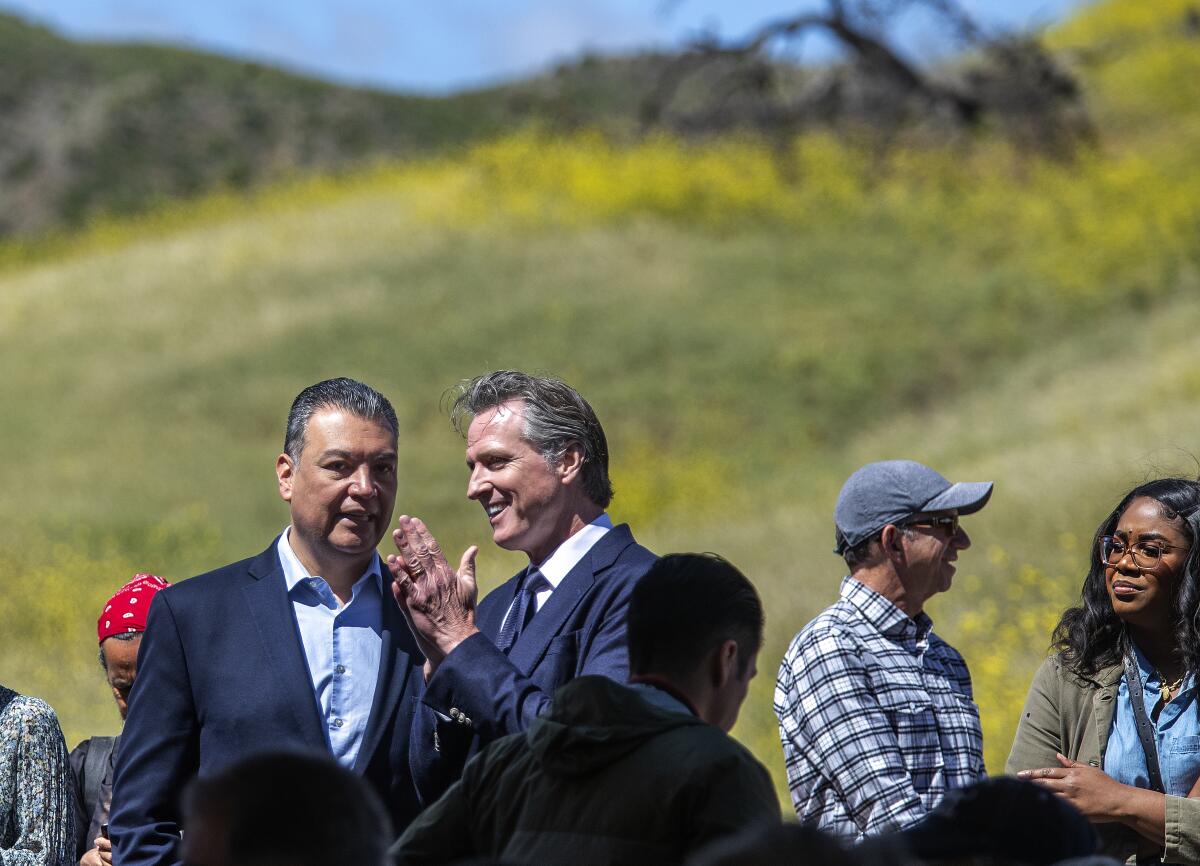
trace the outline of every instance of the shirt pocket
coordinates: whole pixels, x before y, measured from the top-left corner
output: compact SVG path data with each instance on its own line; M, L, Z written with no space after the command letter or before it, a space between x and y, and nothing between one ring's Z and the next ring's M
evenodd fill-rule
M971 778L982 765L982 736L978 707L972 699L954 690L949 690L934 697L934 703L948 776L948 781L962 783L964 776Z
M1200 736L1193 735L1179 736L1168 736L1163 739L1160 751L1160 768L1164 776L1164 785L1168 793L1178 796L1186 796L1200 775Z
M909 684L883 681L877 685L877 696L881 707L894 733L900 753L918 791L927 790L942 772L943 761L937 717L929 693L923 688Z

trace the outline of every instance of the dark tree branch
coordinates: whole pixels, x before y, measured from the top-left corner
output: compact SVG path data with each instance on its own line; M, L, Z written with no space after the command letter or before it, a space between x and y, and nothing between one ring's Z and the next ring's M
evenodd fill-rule
M1024 111L1025 119L1060 135L1069 126L1060 119L1065 107L1078 110L1079 94L1073 79L1035 39L989 38L955 0L856 0L826 0L825 12L807 12L769 20L740 41L723 41L712 35L697 41L666 68L642 107L643 126L664 123L670 105L690 79L702 74L712 116L706 124L703 107L686 112L686 127L720 129L722 124L754 116L760 124L780 124L774 131L792 131L811 119L835 117L857 110L845 101L859 99L859 114L866 105L886 106L884 123L903 122L903 117L940 116L966 128L975 127L986 114L1012 118ZM919 6L934 13L963 43L975 49L971 57L987 59L954 84L939 80L904 57L885 35L888 21L904 10ZM771 52L776 46L817 31L826 33L845 49L858 71L855 80L789 101L773 91L778 66ZM740 111L731 108L740 93L752 103Z

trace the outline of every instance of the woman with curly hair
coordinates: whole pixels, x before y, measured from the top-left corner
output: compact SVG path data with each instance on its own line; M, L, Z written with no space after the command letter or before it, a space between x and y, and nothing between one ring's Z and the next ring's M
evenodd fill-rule
M1200 800L1188 796L1200 792L1200 713L1197 708L1196 675L1200 667L1200 522L1200 482L1171 477L1147 482L1131 490L1098 528L1080 605L1064 612L1053 637L1057 654L1044 663L1033 679L1006 769L1052 790L1076 806L1097 826L1103 852L1144 862L1200 865Z

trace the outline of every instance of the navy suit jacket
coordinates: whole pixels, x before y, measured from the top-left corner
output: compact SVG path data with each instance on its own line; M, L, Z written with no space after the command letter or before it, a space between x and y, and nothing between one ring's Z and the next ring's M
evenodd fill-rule
M464 641L446 656L426 685L422 709L417 718L412 743L412 765L423 803L429 804L459 777L469 753L500 737L523 730L548 707L555 690L569 680L585 675L602 675L622 683L628 680L626 617L631 590L658 557L635 541L627 524L622 524L607 532L569 572L524 629L506 656L494 644L524 570L488 595L478 606L475 623L481 632ZM439 760L429 759L435 749Z
M116 863L126 866L179 863L180 793L193 774L210 776L251 753L282 748L331 755L275 543L261 554L164 589L154 597L138 656L138 670L116 765L110 829ZM380 670L365 734L354 769L372 785L387 807L398 831L404 828L420 808L408 764L409 740L424 660L385 582Z

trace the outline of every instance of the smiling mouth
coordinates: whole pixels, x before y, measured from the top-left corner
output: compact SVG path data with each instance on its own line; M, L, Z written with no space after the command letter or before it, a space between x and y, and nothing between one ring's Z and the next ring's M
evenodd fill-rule
M501 513L508 507L508 503L494 503L484 505L484 509L488 517L490 523L494 523Z
M339 520L343 520L348 521L356 525L365 525L373 522L373 516L366 513L348 513L344 512L339 515Z

